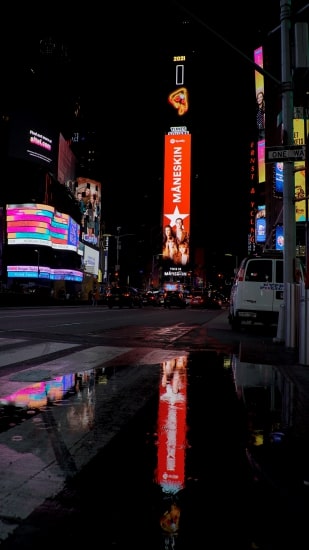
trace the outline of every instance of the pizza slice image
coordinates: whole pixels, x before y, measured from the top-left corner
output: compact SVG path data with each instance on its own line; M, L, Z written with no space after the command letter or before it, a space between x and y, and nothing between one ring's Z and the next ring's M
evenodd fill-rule
M184 88L180 88L173 92L168 96L168 100L171 105L176 109L178 110L179 117L180 116L181 116L187 112L189 107L188 96L188 91L187 89L183 87Z

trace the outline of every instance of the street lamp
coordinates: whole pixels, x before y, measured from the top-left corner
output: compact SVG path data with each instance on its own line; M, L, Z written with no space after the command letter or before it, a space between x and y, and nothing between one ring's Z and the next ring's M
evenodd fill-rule
M37 277L39 280L40 274L40 253L38 249L33 250L37 253Z
M120 234L121 228L121 226L119 226L115 229L117 229L117 235L113 235L116 239L116 260L115 271L118 272L120 271L119 258L119 253L121 249L121 240L123 237L130 236L134 236L135 234L130 233Z
M119 265L119 252L121 247L120 240L120 234L121 228L119 225L117 228L116 242L116 262L115 271L119 271L120 266Z

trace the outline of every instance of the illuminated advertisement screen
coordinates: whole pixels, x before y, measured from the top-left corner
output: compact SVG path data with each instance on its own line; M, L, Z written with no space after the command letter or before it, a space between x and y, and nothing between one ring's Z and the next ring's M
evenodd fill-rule
M81 239L82 241L98 248L100 247L100 236L101 214L101 183L97 181L86 178L78 177L75 184L74 195L78 202L82 217L81 226Z
M185 272L188 267L190 256L190 185L191 163L191 136L189 132L185 133L173 133L165 134L164 173L164 190L163 213L163 231L162 258L164 266L164 275L175 274L175 270L170 274L168 269L172 268L180 273Z
M264 76L257 70L255 70L255 81L256 103L256 121L258 133L258 140L261 140L265 138L265 108L264 85ZM254 63L259 67L263 68L263 50L262 46L254 50Z
M283 226L277 226L275 232L275 246L276 250L283 250L284 248L284 243Z
M304 161L294 162L294 174L295 196L295 222L301 222L306 221L306 203L305 199L306 193L306 174ZM305 145L305 126L304 119L300 118L298 119L293 119L293 125L294 145ZM284 176L284 163L276 163L274 169L275 189L275 194L281 195L283 194Z
M306 174L304 161L299 161L294 163L295 177L294 175L295 191L295 218L296 222L301 222L306 221L306 202L305 198L306 194ZM304 119L294 119L293 122L294 144L297 145L305 145L305 128Z
M283 167L283 162L278 162L274 164L274 169L275 189L275 194L278 195L282 195L283 193L284 174Z
M84 245L84 252L83 256L84 266L84 272L89 273L94 275L98 275L99 267L99 251L92 248L86 245Z
M54 269L47 266L39 265L39 267L36 265L7 265L7 276L10 278L31 278L48 279L53 281L60 280L73 281L78 282L82 282L83 278L83 272L78 270L56 268Z
M258 165L258 182L261 183L265 182L266 178L265 161L265 140L259 140L257 144Z
M259 243L265 243L266 239L266 213L265 206L258 206L258 210L256 216L255 226L256 230L256 242Z
M47 246L57 249L70 250L77 252L79 243L79 225L69 215L58 212L55 208L49 205L31 203L29 204L8 204L6 208L7 236L7 241L9 245L29 244Z
M12 113L9 141L9 156L31 161L39 164L48 166L51 171L57 166L58 141L58 136L52 128L52 123L43 121L41 116L31 113L21 111Z

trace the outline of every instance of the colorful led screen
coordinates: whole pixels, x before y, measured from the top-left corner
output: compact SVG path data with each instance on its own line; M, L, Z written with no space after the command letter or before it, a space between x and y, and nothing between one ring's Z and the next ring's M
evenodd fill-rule
M259 140L257 144L258 165L258 182L261 183L265 182L266 178L265 161L265 140Z
M305 198L306 194L306 176L305 165L304 161L299 161L294 163L294 171L295 175L294 179L295 189L295 218L296 222L301 222L306 221L306 202ZM298 145L300 146L305 144L305 128L304 119L294 119L293 123L294 145Z
M284 248L284 237L283 226L277 226L275 232L275 246L276 250L283 250Z
M82 282L83 278L83 272L78 270L68 269L54 269L47 266L39 265L7 265L7 276L10 278L33 278L54 280L65 280L69 281Z
M258 206L258 210L256 216L255 226L256 232L256 242L259 243L265 243L266 239L266 212L264 204L263 206Z
M71 250L77 252L79 243L79 225L69 215L58 212L52 206L32 203L30 204L8 204L6 208L7 238L8 245L31 244L51 247L56 249Z
M258 133L258 140L265 139L265 108L264 85L264 77L262 73L257 69L255 71L255 81L256 103L256 121ZM263 48L259 46L254 52L254 61L257 66L263 68Z
M275 192L275 194L280 196L283 194L284 174L283 166L283 162L276 162L274 166Z

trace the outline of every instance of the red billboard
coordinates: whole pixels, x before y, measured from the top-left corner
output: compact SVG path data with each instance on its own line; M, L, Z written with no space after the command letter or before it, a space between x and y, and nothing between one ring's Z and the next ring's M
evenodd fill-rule
M173 269L171 275L186 273L188 267L190 256L190 188L191 166L191 136L189 132L183 133L178 133L179 130L185 132L181 127L173 128L165 137L164 174L163 228L163 235L162 258L166 270ZM170 275L166 271L165 275Z

